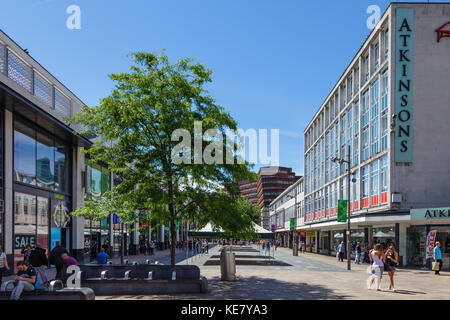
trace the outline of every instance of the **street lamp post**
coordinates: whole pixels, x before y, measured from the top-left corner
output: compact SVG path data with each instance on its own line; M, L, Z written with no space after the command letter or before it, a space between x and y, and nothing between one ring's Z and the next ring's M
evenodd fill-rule
M347 269L351 271L351 248L350 237L351 233L350 214L351 214L350 209L350 182L352 181L351 176L351 157L350 152L351 150L350 145L348 145L347 160L340 158L334 158L330 160L333 162L338 162L341 164L346 163L348 164L347 173L347 196L348 200L347 205L347 238L346 236L347 242Z
M298 256L298 248L296 232L294 229L293 234L293 256ZM290 200L291 199L294 198L295 202L294 203L294 212L295 226L297 223L297 216L296 212L297 206L297 198L295 190L295 187L294 190L294 196L289 195Z

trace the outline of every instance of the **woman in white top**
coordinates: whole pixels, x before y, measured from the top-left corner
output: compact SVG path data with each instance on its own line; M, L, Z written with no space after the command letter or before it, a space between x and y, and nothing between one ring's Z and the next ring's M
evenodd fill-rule
M5 269L8 270L11 268L9 268L7 260L6 255L3 251L1 245L0 246L0 286L2 283L2 277L5 270Z
M374 248L370 253L370 257L373 262L371 269L372 274L370 278L369 276L368 283L369 281L368 288L370 290L372 285L376 278L377 282L377 291L380 291L381 280L382 278L382 274L384 270L385 255L382 247L381 244L376 244Z

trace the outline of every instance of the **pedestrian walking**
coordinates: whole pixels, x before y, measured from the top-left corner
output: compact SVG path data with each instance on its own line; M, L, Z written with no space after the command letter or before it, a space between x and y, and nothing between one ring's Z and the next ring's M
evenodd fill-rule
M339 261L343 262L344 258L345 247L344 242L343 240L340 245L338 247L338 257Z
M40 277L40 282L48 286L49 282L46 274L46 270L45 270L48 265L48 260L46 254L46 250L42 248L37 244L35 249L31 251L29 258L30 263L35 269L38 273Z
M356 264L360 264L361 252L361 247L360 242L357 242L357 244L355 248L356 256L355 262Z
M440 242L436 242L436 245L433 250L433 255L435 263L439 263L439 267L438 270L435 270L435 275L440 275L440 271L442 267L442 255L440 247Z
M61 277L61 272L64 266L64 262L62 258L61 259L62 254L67 253L68 253L66 249L62 246L61 246L59 241L56 241L55 246L51 252L49 258L49 263L55 265L56 269L56 279L60 279Z
M391 244L389 248L387 250L385 254L386 259L384 265L384 270L388 272L390 283L388 290L392 290L394 293L396 290L394 286L394 274L396 269L395 266L397 265L398 259L398 255L395 249L394 245Z
M6 270L10 270L9 265L8 267L7 257L5 253L2 249L1 244L0 247L0 287L2 283L2 278L4 273Z
M265 249L265 245L266 245L264 241L262 243L262 248L263 252Z
M364 257L363 262L366 263L370 264L371 261L369 257L369 246L366 242L364 252Z
M267 240L266 247L266 249L269 253L270 256L270 244L269 240Z
M302 253L306 253L306 245L305 241L302 241Z
M382 245L380 244L376 244L374 248L370 253L371 260L373 261L371 268L371 275L368 280L368 287L369 291L371 289L374 282L376 281L377 283L376 285L377 291L380 291L380 287L381 283L382 275L384 271L385 254L384 254Z

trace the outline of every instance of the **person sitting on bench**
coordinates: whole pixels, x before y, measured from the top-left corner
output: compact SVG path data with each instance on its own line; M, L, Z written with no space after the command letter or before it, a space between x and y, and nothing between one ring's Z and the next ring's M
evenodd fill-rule
M21 295L23 291L33 291L39 287L39 279L35 268L30 265L28 265L23 261L19 261L17 264L18 269L17 276L15 280L17 283L11 294L10 299L13 300L19 300Z

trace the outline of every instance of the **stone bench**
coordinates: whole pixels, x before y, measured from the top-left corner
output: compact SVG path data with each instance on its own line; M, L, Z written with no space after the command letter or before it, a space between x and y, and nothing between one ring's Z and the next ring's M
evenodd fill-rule
M57 280L51 282L49 288L40 288L36 290L32 291L24 291L22 292L20 300L95 300L95 296L94 292L91 288L69 289L64 287L61 281ZM14 280L9 280L2 284L0 291L0 300L9 300L14 286Z
M200 276L200 269L196 266L148 265L149 264L131 265L87 265L78 265L81 271L81 287L87 287L92 289L96 295L120 295L147 294L194 293L207 292L208 288L207 279ZM66 269L65 267L61 273L67 278Z

